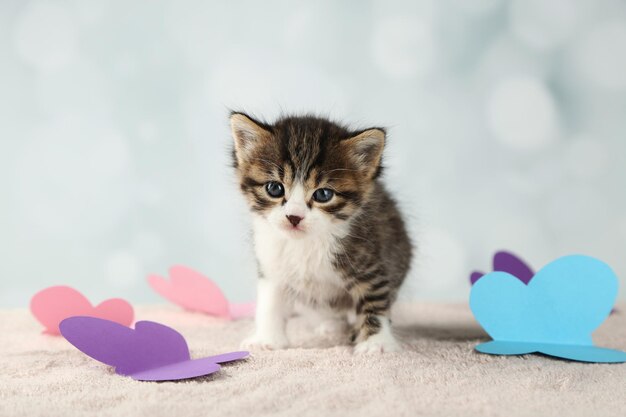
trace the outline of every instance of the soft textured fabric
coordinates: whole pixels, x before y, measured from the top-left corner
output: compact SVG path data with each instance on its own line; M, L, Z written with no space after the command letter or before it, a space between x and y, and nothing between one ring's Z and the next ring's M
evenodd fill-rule
M293 319L289 326L289 337L298 347L281 351L255 352L249 360L226 366L214 376L179 382L147 383L116 375L111 368L92 360L69 345L64 339L40 334L40 326L26 310L0 311L0 416L172 416L181 417L204 416L361 416L585 416L623 416L626 412L626 364L605 365L577 363L536 355L500 357L475 353L473 345L488 338L475 322L466 305L419 304L401 306L394 311L394 326L407 347L403 353L356 357L349 346L330 347L332 338L321 341L302 319ZM175 328L187 338L193 358L237 349L240 341L253 329L251 320L228 322L180 310L175 307L151 306L137 308L137 319L158 321ZM623 305L617 314L612 315L595 334L595 341L602 346L626 349L626 310Z

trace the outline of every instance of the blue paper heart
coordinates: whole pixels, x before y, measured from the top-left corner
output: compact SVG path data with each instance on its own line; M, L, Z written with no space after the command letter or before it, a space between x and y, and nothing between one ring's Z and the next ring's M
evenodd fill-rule
M615 274L607 264L588 256L574 255L560 258L552 262L539 271L527 285L512 275L504 272L492 272L479 279L471 289L470 306L477 320L494 340L476 347L479 352L495 354L521 354L537 352L569 359L592 362L626 362L626 352L594 347L591 334L608 316L616 298L618 286Z

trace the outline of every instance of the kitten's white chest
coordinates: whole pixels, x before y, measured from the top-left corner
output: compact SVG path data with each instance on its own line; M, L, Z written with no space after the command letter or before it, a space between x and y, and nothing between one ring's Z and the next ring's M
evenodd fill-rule
M294 239L284 235L259 218L254 224L255 251L263 273L266 279L270 279L284 287L302 301L316 302L333 299L345 292L343 280L333 265L333 253L336 243L332 238L327 239L313 238Z

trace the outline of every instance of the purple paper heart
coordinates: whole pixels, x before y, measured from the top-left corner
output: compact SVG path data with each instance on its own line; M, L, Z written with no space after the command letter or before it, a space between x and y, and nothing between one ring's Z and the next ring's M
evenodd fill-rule
M185 340L182 335L173 329L159 323L147 321L138 321L134 329L103 319L79 316L63 320L60 325L61 334L75 347L92 358L114 367L117 374L130 376L134 379L146 381L160 381L186 379L210 374L219 370L222 363L243 359L248 356L249 352L232 352L205 358L192 360Z
M497 251L493 258L493 271L506 272L516 277L525 284L528 284L534 275L533 271L522 259L510 252L504 251ZM476 271L470 274L470 281L472 285L485 274L481 272Z
M471 285L475 284L481 277L485 275L483 272L475 271L471 273L470 277L470 281Z

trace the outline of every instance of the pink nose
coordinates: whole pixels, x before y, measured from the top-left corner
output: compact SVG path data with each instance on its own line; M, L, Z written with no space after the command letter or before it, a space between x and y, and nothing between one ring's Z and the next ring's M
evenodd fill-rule
M286 216L289 221L294 227L298 225L301 221L304 218L299 216L293 215L288 215Z

